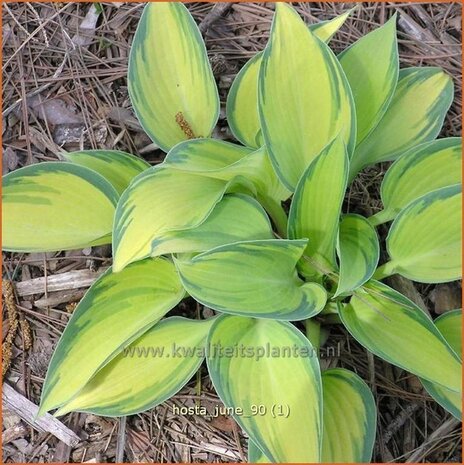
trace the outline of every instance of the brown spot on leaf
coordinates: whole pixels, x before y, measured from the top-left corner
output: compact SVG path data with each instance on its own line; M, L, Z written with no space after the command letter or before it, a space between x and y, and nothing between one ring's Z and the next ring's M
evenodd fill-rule
M196 137L195 136L192 129L190 125L185 118L182 112L178 112L175 117L176 122L179 126L188 139L193 139Z

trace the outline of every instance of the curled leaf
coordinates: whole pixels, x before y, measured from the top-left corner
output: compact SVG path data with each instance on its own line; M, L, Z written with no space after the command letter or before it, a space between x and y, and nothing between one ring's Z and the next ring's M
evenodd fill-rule
M415 281L427 283L437 283L451 281L461 277L462 270L461 263L462 259L461 252L462 212L461 208L462 196L462 189L460 185L455 185L435 190L410 203L397 217L391 226L387 239L387 250L391 260L378 269L379 276L386 276L397 273Z
M222 200L218 203L205 221L196 228L172 231L163 235L161 239L152 241L151 256L173 253L202 252L224 244L240 241L264 239L270 239L274 237L268 217L258 202L251 197L240 194L225 195Z
M409 203L434 190L461 183L462 138L447 138L425 143L413 148L400 157L388 170L383 180L381 188L381 196L384 208L382 211L373 216L370 220L372 224L378 224L394 219L402 209L406 207Z
M380 252L380 248L378 238L375 230L366 218L355 214L343 215L340 225L337 250L340 264L339 282L335 296L355 290L370 279L374 273L378 263Z
M349 164L345 146L341 138L337 138L326 146L322 151L311 163L303 174L297 185L290 209L288 228L288 237L292 239L309 239L305 253L316 263L301 262L301 270L305 276L312 277L327 273L337 269L336 256L336 246L341 210L347 183Z
M160 165L146 171L133 180L131 184L122 195L117 207L115 216L113 238L113 268L115 272L122 270L127 264L150 256L158 241L162 239L164 234L172 231L190 229L198 226L206 219L234 181L227 182L222 180L202 176L196 173L179 171Z
M325 289L315 283L305 283L297 276L296 265L301 256L306 245L306 241L275 240L260 240L234 243L216 248L196 256L190 260L175 260L183 284L188 293L201 303L222 312L240 315L286 320L300 320L316 314L323 309L326 299Z

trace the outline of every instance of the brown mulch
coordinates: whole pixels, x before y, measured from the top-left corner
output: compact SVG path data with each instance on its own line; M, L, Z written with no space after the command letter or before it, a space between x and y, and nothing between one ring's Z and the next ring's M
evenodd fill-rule
M131 42L143 5L134 3L101 3L102 11L94 27L90 3L3 3L3 173L28 164L57 159L58 152L95 148L118 149L140 155L151 163L159 163L164 156L146 136L132 113L127 91L127 60ZM236 462L246 459L246 439L232 419L224 416L214 420L198 415L174 415L173 406L194 405L198 399L210 410L220 403L203 367L200 376L169 401L147 412L129 417L126 421L75 413L65 416L62 421L80 436L81 441L77 447L68 447L49 434L37 432L11 411L3 411L3 462L111 462L118 461L167 462ZM461 426L423 391L417 378L370 355L339 326L333 324L328 344L337 348L338 354L322 363L353 369L370 384L378 402L379 416L374 462L461 462ZM402 66L441 66L454 78L455 100L447 117L441 136L461 135L461 6L457 3L363 3L330 43L337 52L387 20L397 10L399 14L398 33ZM9 310L3 314L3 342L12 331L11 366L4 380L37 405L51 353L84 289L49 292L45 286L39 293L17 297L17 319L28 322L33 334L33 348L28 349L25 323L15 324ZM212 15L213 4L191 3L189 8L202 29L223 103L236 73L246 61L266 45L274 4L248 3L224 5ZM17 282L79 270L97 270L112 263L108 246L69 252L40 254L3 254L3 277ZM460 304L460 286L455 283L439 285L416 285L406 280L394 279L389 282L429 310L433 317ZM378 190L386 164L366 170L355 180L347 196L347 207L370 214L380 209ZM300 3L295 5L308 23L329 19L354 6L349 3ZM227 128L223 108L215 137L233 140ZM192 300L186 300L177 311L187 316L198 310ZM80 27L85 17L91 26L86 30Z

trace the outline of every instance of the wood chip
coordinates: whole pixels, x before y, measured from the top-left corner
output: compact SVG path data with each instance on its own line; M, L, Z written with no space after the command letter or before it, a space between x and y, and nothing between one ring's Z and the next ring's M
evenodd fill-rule
M461 291L459 287L454 283L438 284L432 291L429 296L434 305L434 311L438 314L442 314L447 311L461 308Z
M19 163L19 159L15 151L10 147L7 147L3 149L2 158L3 161L2 166L2 174L4 175L11 171L15 170L18 166Z
M26 436L27 432L27 428L23 425L18 425L7 429L3 431L2 436L2 443L3 445L8 444L8 443L23 437Z

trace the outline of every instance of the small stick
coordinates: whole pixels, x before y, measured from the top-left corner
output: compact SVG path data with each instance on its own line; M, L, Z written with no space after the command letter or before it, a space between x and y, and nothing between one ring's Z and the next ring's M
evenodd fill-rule
M117 439L116 451L115 462L118 463L124 463L124 456L126 437L126 423L127 417L123 416L119 418L119 425Z
M451 431L459 425L460 421L453 417L451 417L429 435L427 439L423 442L421 446L414 451L406 458L405 463L417 463L422 460L427 453L431 446L438 441L443 440Z
M225 3L218 3L214 4L213 8L209 11L205 17L201 22L199 26L200 31L204 34L215 21L216 21L225 13L231 8L232 4L227 2Z
M9 385L4 382L2 389L2 395L5 408L9 409L18 415L22 419L40 433L47 432L53 435L66 444L73 447L79 443L80 439L76 434L57 419L51 415L47 413L40 418L36 419L39 407L17 392Z
M18 296L23 296L35 294L43 294L45 282L46 283L48 292L83 288L91 286L107 269L107 267L102 267L96 272L89 270L75 270L50 276L46 279L43 277L16 283L16 288Z

